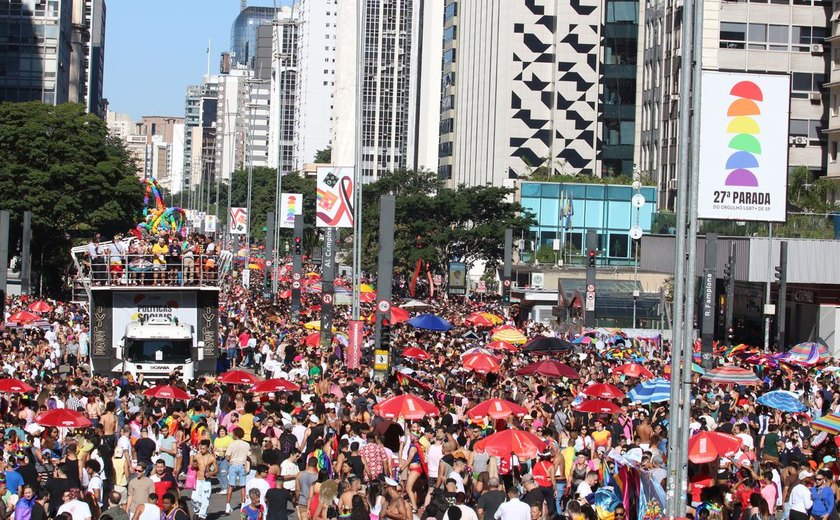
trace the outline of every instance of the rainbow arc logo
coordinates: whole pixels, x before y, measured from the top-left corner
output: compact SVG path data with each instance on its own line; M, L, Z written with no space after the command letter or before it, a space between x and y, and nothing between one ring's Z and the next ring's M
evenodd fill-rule
M726 115L731 118L727 126L727 133L734 134L729 143L728 148L734 150L727 160L726 169L730 171L725 180L725 186L748 187L759 187L758 179L752 170L759 167L758 157L762 154L761 144L757 136L760 134L760 126L754 117L762 115L759 103L763 102L763 94L759 86L750 81L741 81L733 86L729 95L736 97L729 106Z

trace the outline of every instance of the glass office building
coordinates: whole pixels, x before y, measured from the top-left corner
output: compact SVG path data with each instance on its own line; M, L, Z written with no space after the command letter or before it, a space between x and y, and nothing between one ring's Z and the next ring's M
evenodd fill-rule
M538 225L532 227L529 239L534 242L534 251L544 247L554 249L554 239L560 239L559 256L569 263L579 263L583 261L582 251L587 230L592 229L598 233L598 263L608 265L628 265L633 263L633 242L630 237L630 228L637 225L649 234L656 209L656 187L643 186L639 191L646 201L639 209L635 208L630 200L637 193L630 185L619 185L525 182L520 185L521 205L534 213Z
M263 24L270 24L275 17L276 10L272 7L259 7L249 6L242 10L234 21L231 28L231 39L230 46L231 58L235 63L253 68L257 44L257 31L259 26Z

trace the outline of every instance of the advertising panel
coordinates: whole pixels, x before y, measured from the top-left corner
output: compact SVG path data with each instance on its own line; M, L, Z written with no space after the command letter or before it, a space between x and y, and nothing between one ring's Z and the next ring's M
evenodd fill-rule
M789 136L789 105L790 77L785 75L749 74L703 71L702 81L699 171L698 216L705 219L784 222L786 217L786 202Z

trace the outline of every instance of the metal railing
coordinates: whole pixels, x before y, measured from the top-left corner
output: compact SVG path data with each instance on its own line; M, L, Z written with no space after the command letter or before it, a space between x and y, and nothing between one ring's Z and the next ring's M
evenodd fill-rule
M219 282L218 255L198 255L182 257L127 253L126 255L113 255L109 257L100 256L91 261L87 257L83 263L82 277L87 279L89 284L94 287L101 286L161 286L174 287L197 286L217 286Z

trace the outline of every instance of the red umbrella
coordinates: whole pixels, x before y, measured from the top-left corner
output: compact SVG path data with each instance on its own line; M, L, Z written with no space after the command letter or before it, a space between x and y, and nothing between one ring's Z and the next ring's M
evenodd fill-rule
M572 379L578 379L579 375L576 371L564 363L554 360L542 360L530 364L516 371L516 375L540 375L548 377L564 377Z
M376 299L376 294L371 292L362 292L360 295L360 302L365 303L371 303L375 301Z
M546 447L545 443L537 436L529 432L515 429L508 429L491 435L476 443L474 449L479 452L485 452L490 455L501 457L509 457L512 453L521 458L528 459L533 458Z
M279 295L278 295L280 299L290 299L292 294L291 290L284 290L279 292Z
M13 378L7 378L3 379L0 379L0 392L9 393L26 393L33 392L35 389L29 385L17 379Z
M688 452L688 458L692 463L701 464L712 462L719 458L735 452L739 450L742 443L742 439L734 435L718 432L702 431L689 439Z
M511 330L519 332L522 332L514 326L510 325L499 325L491 330L490 333L492 335L502 331Z
M577 411L590 413L617 414L624 413L623 409L612 402L599 399L593 399L582 402L574 408Z
M144 396L164 399L183 400L190 400L191 396L185 391L177 387L166 385L162 385L151 387L143 391Z
M52 306L45 302L40 300L38 300L29 305L28 309L33 312L44 313L49 312L53 310Z
M584 395L594 398L609 399L619 399L624 397L626 395L621 390L612 384L604 383L598 383L586 387L581 390Z
M528 413L526 409L512 402L502 399L494 398L485 401L467 411L468 416L474 419L481 418L489 416L493 419L505 419L512 415L520 417Z
M62 427L71 428L83 428L92 426L91 421L86 418L82 413L68 409L53 409L37 414L34 419L36 423L42 426Z
M399 307L391 307L390 311L391 315L391 323L394 324L406 322L410 317L410 313L406 310Z
M480 327L492 327L494 324L492 320L478 312L472 314L465 319L465 323L475 326Z
M395 419L400 417L405 419L412 420L422 419L427 416L435 416L439 415L439 410L431 403L411 394L402 394L387 399L374 407L374 412L381 417Z
M484 353L478 352L480 353L474 353L463 356L462 363L464 368L480 373L498 372L501 368L499 359L494 356Z
M300 386L282 378L270 378L252 385L247 391L251 393L268 393L299 390Z
M621 374L636 378L652 378L654 377L652 372L642 365L638 363L627 363L614 368L613 367L612 373Z
M253 374L240 370L235 370L224 373L220 376L218 380L223 383L238 385L253 385L261 380Z
M513 344L503 341L494 341L487 344L486 348L494 350L502 350L514 353L518 352L518 350Z
M428 352L422 349L415 347L409 347L402 350L402 356L407 358L419 360L432 360L432 355Z
M316 332L306 336L304 340L304 345L311 347L317 347L320 343L320 332Z
M10 316L9 321L16 323L29 323L38 320L39 316L27 311L22 311L14 313Z

